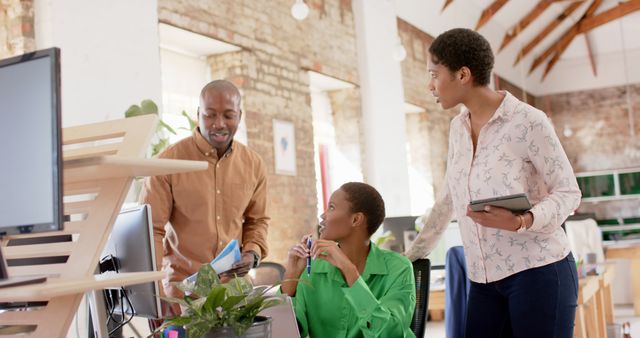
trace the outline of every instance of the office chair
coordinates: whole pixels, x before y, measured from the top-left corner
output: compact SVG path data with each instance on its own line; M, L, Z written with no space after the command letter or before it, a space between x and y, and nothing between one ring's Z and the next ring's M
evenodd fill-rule
M251 270L255 271L248 274L251 278L254 285L272 285L276 283L281 282L284 276L285 270L284 266L280 264L273 262L263 262L257 267Z
M411 324L411 328L417 338L421 338L424 337L426 324L427 320L430 277L430 259L417 259L413 264L416 288L416 307Z

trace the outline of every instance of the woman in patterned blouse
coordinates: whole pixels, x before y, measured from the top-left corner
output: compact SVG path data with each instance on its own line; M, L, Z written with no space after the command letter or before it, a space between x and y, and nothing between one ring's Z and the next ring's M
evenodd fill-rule
M470 285L465 332L467 337L572 337L577 299L578 282L575 264L562 223L578 207L581 195L572 168L548 118L543 112L519 100L506 91L495 91L488 87L495 58L488 41L476 32L466 29L453 29L438 36L430 46L429 89L445 110L462 104L467 108L453 119L450 127L447 169L442 190L430 214L422 219L424 228L412 246L405 254L412 260L426 256L434 247L452 218L458 219L465 254ZM527 213L517 214L502 208L490 206L479 212L470 211L469 201L525 192L533 206Z

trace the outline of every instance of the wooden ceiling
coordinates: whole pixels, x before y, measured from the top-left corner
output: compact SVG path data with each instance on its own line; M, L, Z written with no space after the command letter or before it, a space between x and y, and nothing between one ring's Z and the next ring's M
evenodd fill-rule
M590 40L588 34L592 30L600 26L634 12L640 10L640 0L627 0L621 1L615 6L603 11L598 11L604 0L538 0L534 8L522 16L512 29L505 32L499 50L500 52L507 46L525 29L533 22L553 3L559 3L565 6L564 11L557 16L540 31L518 52L513 65L517 64L537 46L553 31L572 15L577 9L584 5L586 1L590 3L588 8L576 22L544 51L535 58L529 70L529 74L546 62L543 79L549 74L571 42L580 37L585 39L592 71L597 76L597 71ZM506 4L509 0L493 0L482 12L476 26L476 31L490 21L499 10ZM443 11L455 0L445 0Z

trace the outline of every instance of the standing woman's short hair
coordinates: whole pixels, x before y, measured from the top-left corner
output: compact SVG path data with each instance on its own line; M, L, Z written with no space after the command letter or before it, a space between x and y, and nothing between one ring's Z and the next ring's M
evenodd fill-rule
M357 182L350 182L341 186L340 190L344 191L347 195L348 200L351 205L351 211L354 213L360 212L365 215L367 222L367 230L370 237L374 233L375 233L384 220L385 216L385 206L384 201L378 191L368 184Z
M429 49L431 56L431 61L436 64L442 64L452 71L456 71L465 66L470 69L475 85L485 86L490 83L490 78L494 63L494 56L489 43L483 36L473 30L462 28L455 28L447 31L438 36L433 42Z

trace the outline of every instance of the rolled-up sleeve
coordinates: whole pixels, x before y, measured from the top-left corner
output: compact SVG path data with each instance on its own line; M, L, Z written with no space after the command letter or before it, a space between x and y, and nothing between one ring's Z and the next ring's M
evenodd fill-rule
M267 215L267 181L265 169L263 162L259 160L258 173L258 181L252 197L244 212L243 235L242 239L243 245L243 251L247 251L251 250L257 253L262 260L268 253L267 239L268 223L270 219Z
M449 141L447 161L448 165L443 182L441 185L440 191L430 213L422 216L420 221L424 226L409 248L406 248L405 255L411 262L427 256L432 251L447 228L453 216L453 202L449 187L449 178L451 169L449 165L453 160L453 144L450 137ZM453 124L450 129L450 135L453 131Z
M386 278L396 278L390 285L388 291L382 298L378 299L374 296L361 276L351 287L342 288L345 297L351 305L357 318L357 324L365 337L403 337L408 336L411 321L415 308L416 296L415 283L412 269L410 266L400 271L386 276Z
M553 233L579 205L582 196L570 163L551 124L544 113L534 115L533 129L528 136L528 155L530 160L543 179L548 190L549 194L539 202L530 210L534 217L533 224L528 230L532 232Z

